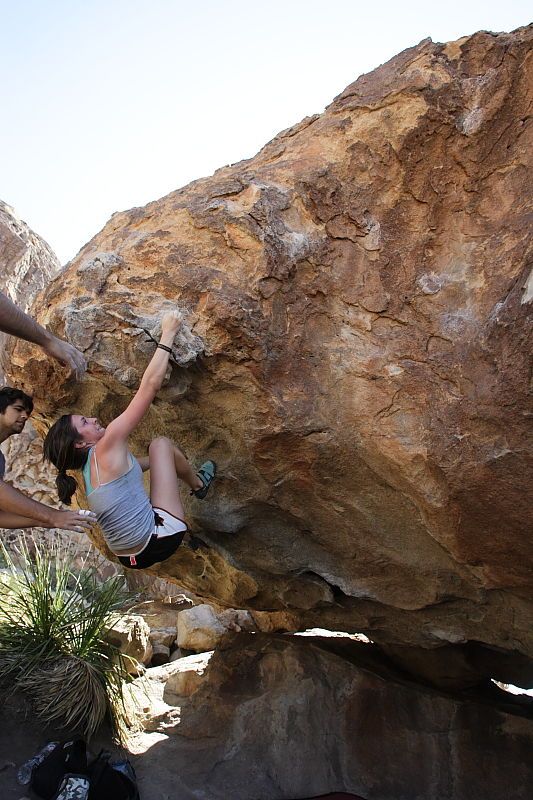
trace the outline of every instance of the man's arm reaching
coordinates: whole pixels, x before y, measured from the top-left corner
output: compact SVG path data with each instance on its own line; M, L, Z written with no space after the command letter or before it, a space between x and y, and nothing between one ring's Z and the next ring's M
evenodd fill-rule
M65 366L79 378L83 375L86 369L86 360L82 353L68 343L57 338L19 309L7 296L0 292L0 331L39 345L45 352Z
M78 532L91 527L95 520L94 514L86 511L64 511L52 508L29 498L16 489L0 479L0 527L10 528L15 527L34 527L59 528ZM2 519L8 516L22 520L26 520L26 524L17 524L13 525L3 524Z
M0 528L13 530L12 529L39 527L48 528L52 527L52 526L41 521L27 517L0 511Z

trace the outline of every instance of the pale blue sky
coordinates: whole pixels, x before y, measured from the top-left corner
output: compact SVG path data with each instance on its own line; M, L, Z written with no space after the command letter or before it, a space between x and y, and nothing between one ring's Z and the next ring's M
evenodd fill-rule
M426 37L445 42L480 30L509 31L531 21L531 4L517 0L448 0L444 3L341 0L273 0L259 3L246 0L0 0L0 198L14 206L19 216L50 243L64 264L102 227L113 212L142 205L224 165L254 155L275 133L322 109L353 80Z

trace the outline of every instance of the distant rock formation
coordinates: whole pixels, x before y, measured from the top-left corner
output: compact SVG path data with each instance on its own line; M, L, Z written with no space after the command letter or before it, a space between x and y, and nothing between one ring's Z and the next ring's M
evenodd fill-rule
M162 310L177 304L186 315L169 378L135 440L133 449L143 453L154 434L173 436L197 463L207 454L218 462L220 478L206 503L186 498L190 522L212 546L211 551L181 552L152 572L227 606L264 610L288 609L299 614L303 624L361 632L387 646L429 648L478 642L512 664L533 656L533 557L530 464L525 451L531 411L527 401L529 316L533 297L530 240L531 139L527 108L531 89L531 26L509 34L480 33L445 45L425 40L352 84L319 116L312 117L279 134L252 159L222 169L142 208L115 214L33 306L41 321L85 351L91 370L81 386L65 382L62 370L24 342L10 351L10 376L34 392L39 411L50 419L66 408L96 414L105 422L125 407L150 357Z
M0 289L24 311L30 307L38 293L49 284L52 278L59 273L61 265L55 254L45 240L30 229L26 223L19 219L13 208L0 199ZM3 354L6 348L6 341L4 335L0 333L0 371L3 366ZM2 377L0 372L0 382Z
M18 218L13 209L0 199L0 257L1 261L0 282L0 291L4 292L24 310L29 308L39 291L48 285L53 277L60 271L60 262L48 244L29 228L27 224Z

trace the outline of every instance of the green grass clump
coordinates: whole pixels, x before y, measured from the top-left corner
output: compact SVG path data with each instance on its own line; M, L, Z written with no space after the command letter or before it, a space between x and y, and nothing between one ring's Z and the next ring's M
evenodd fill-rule
M6 567L0 575L0 675L3 684L22 689L29 694L36 712L47 722L78 730L89 738L108 714L115 733L120 737L124 735L126 714L123 689L125 682L131 680L126 668L125 658L114 645L106 640L107 630L120 613L128 598L121 575L99 582L94 568L90 568L87 561L83 569L74 572L70 566L72 559L69 549L59 543L48 550L22 538L14 552L1 548Z

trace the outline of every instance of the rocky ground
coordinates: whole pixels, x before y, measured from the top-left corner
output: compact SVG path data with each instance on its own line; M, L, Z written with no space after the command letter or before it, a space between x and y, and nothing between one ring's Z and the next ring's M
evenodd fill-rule
M4 800L27 800L35 797L30 790L19 785L16 779L17 768L35 754L46 742L65 738L65 732L44 727L35 720L25 699L18 695L6 700L0 711L0 797ZM176 777L165 749L157 747L157 736L139 734L132 745L135 752L116 746L113 742L109 732L103 729L93 740L90 745L90 755L95 755L103 748L111 752L115 758L129 758L136 771L141 800L187 800L191 795L176 788ZM364 800L352 794L336 793L327 795L328 800ZM259 800L259 797L250 797L249 800ZM164 741L164 735L159 740Z
M408 784L410 800L502 800L524 800L533 786L528 754L533 743L533 711L531 699L477 689L454 691L451 678L445 690L414 682L365 637L316 630L300 634L260 633L247 611L221 611L205 604L195 605L184 597L173 602L143 601L110 631L123 651L139 660L128 695L139 730L131 734L127 750L138 775L143 800L282 800L346 791L368 798L398 799ZM32 717L29 707L18 696L7 701L0 715L0 778L6 800L19 800L23 795L15 780L16 767L55 735ZM122 750L110 747L110 737L104 730L91 745L95 753L104 745L120 756ZM166 653L158 649L165 640Z

